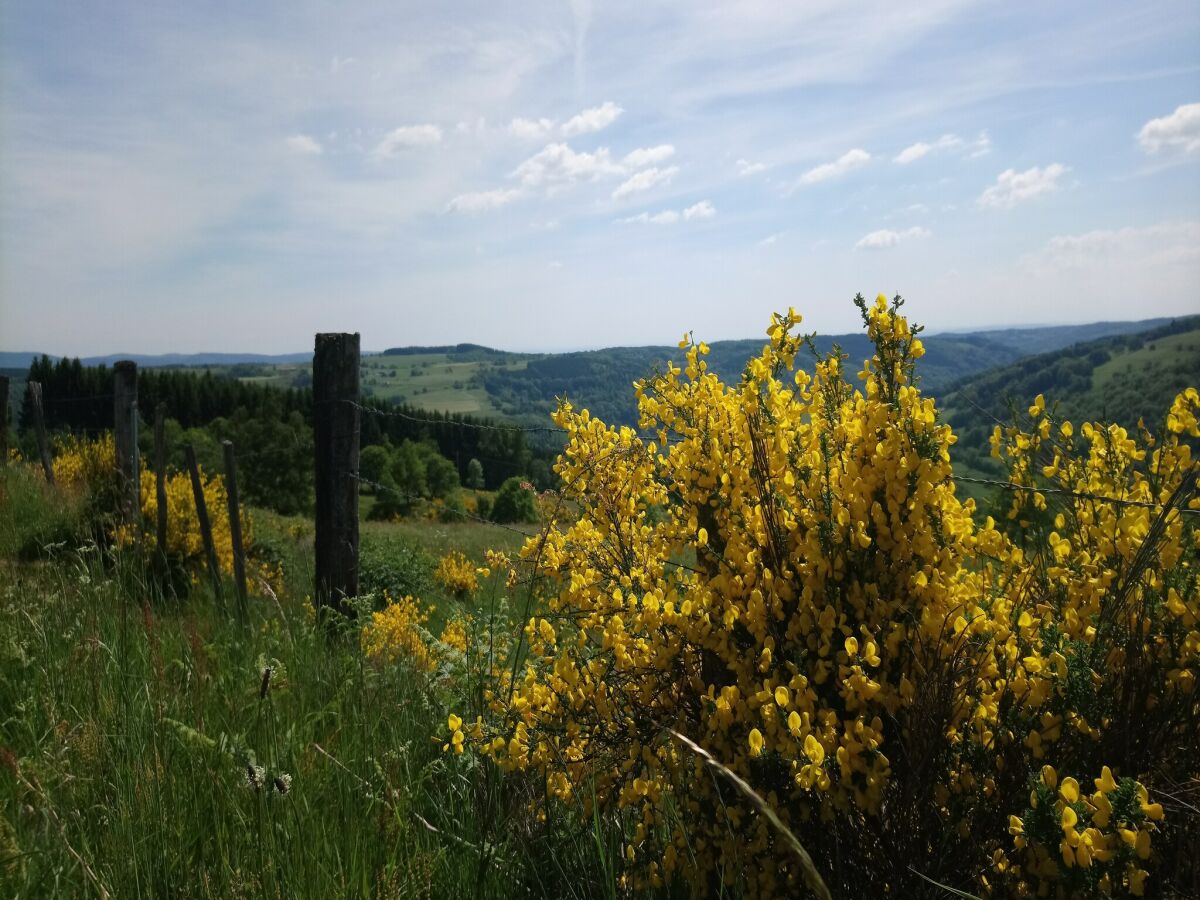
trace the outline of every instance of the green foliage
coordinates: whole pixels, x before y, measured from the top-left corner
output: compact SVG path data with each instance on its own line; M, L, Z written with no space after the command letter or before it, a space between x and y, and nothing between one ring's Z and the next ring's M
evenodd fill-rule
M387 590L394 598L406 595L425 596L433 586L432 575L437 563L434 558L415 544L399 536L377 532L364 533L360 545L360 592L381 595Z
M11 466L0 469L0 558L36 559L47 555L53 547L76 546L86 531L86 498L62 496L46 483L40 471L27 466Z
M490 517L494 521L499 523L536 522L538 517L533 489L525 486L529 482L518 476L514 476L503 483L497 492L492 505Z
M1078 423L1086 421L1110 421L1132 430L1149 410L1159 416L1179 391L1200 381L1200 315L1171 321L1150 331L1106 337L1023 359L1018 363L997 368L957 383L940 398L940 409L959 439L953 451L956 463L978 472L1000 474L990 457L988 438L996 421L1007 421L1022 413L1039 393L1055 400L1059 416ZM1152 427L1162 424L1147 420Z
M469 488L474 489L482 489L485 485L484 472L482 464L478 458L471 458L468 463L464 485Z
M388 446L376 444L363 447L360 453L359 468L360 477L366 481L379 482L390 462L391 452Z

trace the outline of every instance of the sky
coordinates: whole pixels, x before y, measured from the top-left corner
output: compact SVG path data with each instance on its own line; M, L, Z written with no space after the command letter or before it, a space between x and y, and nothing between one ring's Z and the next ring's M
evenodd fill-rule
M853 294L902 293L909 315L931 331L1200 313L1200 3L1188 2L1012 2L828 0L445 2L56 2L8 0L0 8L0 349L70 354L308 350L317 331L361 331L363 348L472 342L519 351L675 342L685 330L706 341L762 335L772 311L796 307L808 328L831 334L858 328Z

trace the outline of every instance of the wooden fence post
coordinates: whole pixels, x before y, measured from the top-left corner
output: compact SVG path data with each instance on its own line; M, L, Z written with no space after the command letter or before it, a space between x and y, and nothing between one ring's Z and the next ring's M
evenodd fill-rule
M119 481L120 504L123 518L127 524L136 524L140 519L140 478L137 437L138 416L137 403L137 367L135 362L128 360L116 361L113 367L114 403L114 438L116 462Z
M184 449L189 470L200 531L215 595L223 609L224 603L220 572L214 545L211 527L198 466L193 447L189 443Z
M10 385L9 376L0 375L0 468L7 466L8 458L8 431L9 409L9 395Z
M234 575L239 607L239 614L244 618L247 612L247 592L244 551L242 539L236 460L233 443L226 439L223 443L225 474L225 484L227 496L233 559Z
M167 558L167 541L168 521L167 498L165 483L165 473L167 453L165 435L165 415L166 407L164 403L159 403L156 408L154 431L155 454L156 498L157 525L156 530L156 545L159 556L164 562Z
M316 515L315 527L316 601L318 606L330 606L347 615L354 615L346 599L358 594L359 510L359 451L360 429L359 387L360 334L329 333L316 335L313 366Z
M35 381L28 381L27 387L37 440L38 448L46 480L49 484L54 485L54 477L52 463L45 427L42 392L42 385Z

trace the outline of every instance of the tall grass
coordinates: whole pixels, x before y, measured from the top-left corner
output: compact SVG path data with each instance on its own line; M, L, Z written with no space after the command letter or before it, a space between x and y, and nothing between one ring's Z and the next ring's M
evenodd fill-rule
M115 553L88 541L86 521L28 473L2 473L0 580L0 897L586 897L614 894L621 824L568 814L540 822L533 811L543 786L501 776L487 762L443 752L448 710L467 711L469 686L456 678L428 677L400 664L374 665L363 657L354 626L333 639L315 626L304 595L311 580L311 527L293 520L259 517L258 550L280 563L287 577L279 596L253 599L247 625L226 616L200 581L185 599L159 589L136 555ZM495 621L503 587L490 582L476 616ZM429 557L410 546L397 556L397 570ZM430 595L443 621L455 601ZM38 562L16 561L25 546L40 547ZM399 546L382 540L378 553Z

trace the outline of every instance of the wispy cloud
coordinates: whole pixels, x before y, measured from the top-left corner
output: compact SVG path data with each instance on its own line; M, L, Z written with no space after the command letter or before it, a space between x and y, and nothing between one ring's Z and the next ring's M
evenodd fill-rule
M672 144L663 144L651 147L635 149L626 155L622 160L622 164L632 169L637 169L646 166L654 165L672 157L676 151Z
M322 145L315 139L310 136L303 134L296 134L288 137L285 141L286 148L297 155L321 155L323 151Z
M544 140L553 132L555 125L553 120L546 118L533 119L519 118L513 118L508 127L509 133L515 137L526 140Z
M1092 268L1121 261L1150 265L1195 262L1200 260L1200 221L1161 223L1149 226L1094 230L1078 234L1053 236L1047 242L1043 250L1029 260L1066 268Z
M949 133L943 135L931 143L919 141L906 147L893 158L893 162L902 165L908 165L929 155L941 152L955 152L974 158L989 153L992 145L987 131L981 131L974 141L966 141L957 134Z
M624 112L623 108L611 101L606 101L600 106L584 110L568 120L563 125L561 131L564 137L572 137L602 130L612 124Z
M745 177L760 173L766 170L767 166L760 162L751 162L745 159L739 158L735 164L738 177Z
M449 201L446 207L447 212L474 214L495 210L507 205L520 196L520 191L516 189L496 189L493 190L460 194Z
M984 190L977 200L978 206L986 208L1008 209L1033 198L1059 190L1059 179L1069 171L1068 167L1058 163L1053 163L1043 168L1033 167L1022 172L1011 169L1006 170L997 177L996 183Z
M666 225L713 218L716 214L716 210L710 201L704 200L682 210L663 210L655 213L645 212L618 220L623 223Z
M613 200L618 200L635 193L644 192L656 186L668 184L679 171L679 167L671 166L661 169L656 167L643 170L633 175L616 188L612 195Z
M371 154L377 159L388 159L396 156L405 150L436 145L442 141L443 133L439 126L431 124L399 126L390 131L375 147Z
M1174 112L1167 116L1152 119L1145 124L1138 133L1138 141L1143 150L1149 153L1159 153L1165 150L1181 151L1187 154L1200 152L1200 102L1178 106Z
M819 165L803 173L796 182L796 187L808 186L840 177L865 165L871 160L871 154L862 149L856 148L848 151L835 161Z
M908 229L900 231L885 229L878 230L868 233L855 244L855 249L877 250L895 247L902 242L914 239L927 238L932 235L928 229L919 226L915 226Z
M624 168L612 161L608 148L600 148L592 153L575 151L565 143L548 144L536 154L520 164L510 175L525 186L533 188L544 187L550 188L563 187L582 181L591 181L603 176L624 174Z

